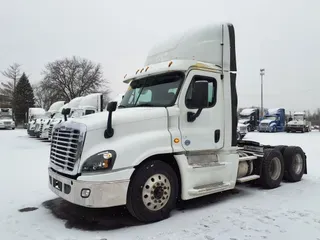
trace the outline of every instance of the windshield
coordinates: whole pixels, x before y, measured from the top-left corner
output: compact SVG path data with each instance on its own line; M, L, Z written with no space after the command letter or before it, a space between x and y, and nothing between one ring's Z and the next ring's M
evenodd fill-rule
M239 117L241 119L249 119L250 117L250 115L246 115L240 114Z
M81 109L77 109L73 110L70 116L72 118L77 118L83 116L83 110Z
M171 72L169 73L161 74L159 75L146 77L142 79L132 81L119 106L119 108L130 107L148 106L153 107L163 107L172 106L174 103L178 94L178 90L184 78L184 74L181 72Z
M294 119L299 121L300 120L304 120L304 115L294 115Z
M277 116L265 116L264 119L275 121L277 118Z
M11 115L10 115L0 115L0 119L10 119L11 121L12 117Z
M62 113L59 112L54 114L53 119L59 118L63 118L63 117Z

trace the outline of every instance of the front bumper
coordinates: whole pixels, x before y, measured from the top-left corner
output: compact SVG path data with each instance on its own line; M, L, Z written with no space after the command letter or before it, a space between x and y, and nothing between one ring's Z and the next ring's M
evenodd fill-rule
M134 169L118 171L112 174L114 179L122 179L122 180L105 180L103 181L99 175L80 176L77 180L74 180L63 176L55 172L50 168L48 169L49 177L49 187L55 194L69 202L82 206L86 207L95 208L102 208L118 206L126 204L127 192L131 175ZM87 197L82 197L82 190L90 190L90 195ZM125 180L122 178L126 176Z
M0 129L8 129L15 128L15 126L13 125L0 125Z
M286 129L288 131L302 131L304 127L305 126L290 125L292 126L287 126Z

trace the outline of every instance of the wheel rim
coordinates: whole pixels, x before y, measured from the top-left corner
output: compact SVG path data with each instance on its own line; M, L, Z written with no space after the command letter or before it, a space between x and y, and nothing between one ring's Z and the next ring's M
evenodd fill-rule
M162 174L156 174L152 176L146 181L146 182L143 188L142 195L143 202L146 207L147 208L152 211L157 211L163 208L167 203L170 197L171 191L171 186L170 182L167 177Z
M279 177L281 173L281 162L279 158L278 157L274 157L271 161L269 167L269 174L272 180L277 180Z
M301 154L296 154L293 159L292 166L292 168L295 174L299 175L301 172L303 168L303 160Z

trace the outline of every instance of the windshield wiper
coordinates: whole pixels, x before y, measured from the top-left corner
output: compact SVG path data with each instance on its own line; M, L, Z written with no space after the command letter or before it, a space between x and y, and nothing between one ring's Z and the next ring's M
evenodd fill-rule
M120 105L119 104L118 108L126 108L128 106Z

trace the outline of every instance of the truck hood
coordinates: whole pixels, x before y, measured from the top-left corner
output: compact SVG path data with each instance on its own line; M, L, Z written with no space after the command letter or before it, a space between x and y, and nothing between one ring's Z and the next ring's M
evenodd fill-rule
M12 124L13 120L13 119L8 118L6 119L0 119L0 123L9 122L11 122Z
M136 107L134 108L121 108L112 113L112 126L116 126L128 123L143 121L147 121L153 119L167 117L167 110L163 107L152 108L148 107ZM68 122L72 122L85 124L88 132L89 131L100 129L105 129L107 126L107 122L109 113L106 111L98 113L84 116L79 118L69 119Z
M239 123L246 124L247 125L250 120L251 119L239 119L238 121Z
M259 122L261 123L267 123L269 124L275 121L268 119L264 119Z
M290 122L289 120L288 125L303 125L304 123L304 121L300 120L293 120L291 121Z

